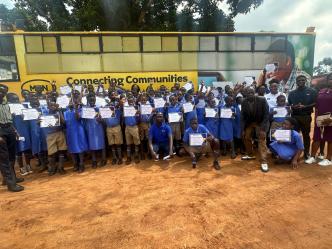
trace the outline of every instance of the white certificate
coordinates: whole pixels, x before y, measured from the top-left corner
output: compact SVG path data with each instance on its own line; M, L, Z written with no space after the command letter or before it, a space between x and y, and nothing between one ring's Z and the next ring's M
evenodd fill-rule
M215 118L217 114L217 111L213 108L205 108L205 116L208 118Z
M68 107L69 103L70 103L70 99L65 95L63 96L58 97L56 102L59 106L60 108L64 108Z
M9 104L11 114L20 115L22 115L22 110L25 109L23 105L18 103L12 103L14 104Z
M105 107L107 103L106 102L105 98L97 97L96 98L96 103L95 103L97 107Z
M87 105L87 100L86 96L84 96L81 101L83 105Z
M44 115L40 117L40 122L41 120L40 126L41 128L45 128L50 127L60 126L60 122L59 117L58 115Z
M134 106L125 106L123 107L124 109L124 117L134 117L136 115L137 111Z
M283 107L276 107L272 109L274 110L272 111L276 111L277 113L272 116L275 118L279 118L286 117L288 114L288 112L287 108Z
M187 83L182 87L186 89L186 91L188 91L192 89L192 83Z
M94 108L87 107L83 107L82 110L82 118L87 119L94 119L96 116L96 112Z
M95 86L94 89L97 94L97 90L98 90L98 93L103 93L104 89L101 85L101 87L99 87L99 91L98 88L98 86Z
M184 113L187 113L193 111L193 107L195 107L191 104L193 103L188 102L183 104Z
M23 109L22 112L24 118L22 119L27 120L37 120L39 118L40 112L39 114L38 110L31 108L33 109Z
M74 85L74 90L79 91L81 94L82 90L82 85Z
M189 134L189 145L192 146L202 146L205 140L206 139L202 136L204 135L199 133L195 134L197 133L191 133L193 134Z
M176 123L180 122L182 118L182 114L180 113L168 113L168 119L169 123Z
M109 108L100 108L99 111L101 117L104 118L111 118L113 117L113 113L115 113Z
M275 72L276 68L275 64L267 64L265 67L265 69L267 73L271 72Z
M218 97L219 95L219 91L217 89L213 89L211 92L213 93L214 97Z
M252 76L246 76L245 75L244 80L247 84L248 85L252 85L252 84L254 81L254 77Z
M270 131L273 132L272 138L273 137L276 141L285 142L291 142L291 130L285 130L279 129L274 131Z
M143 104L140 106L141 114L144 115L148 115L152 113L152 106L149 104Z
M72 90L70 86L66 85L65 86L61 86L60 89L60 93L64 95L66 95L70 94Z
M206 93L207 91L207 89L205 85L202 87L200 85L201 91L202 93Z
M166 102L165 101L163 98L154 98L154 107L157 108L162 108L164 107Z
M231 108L222 108L220 112L220 118L232 118L233 114L233 112Z
M39 99L40 106L47 106L47 101L43 99L41 99L40 101Z

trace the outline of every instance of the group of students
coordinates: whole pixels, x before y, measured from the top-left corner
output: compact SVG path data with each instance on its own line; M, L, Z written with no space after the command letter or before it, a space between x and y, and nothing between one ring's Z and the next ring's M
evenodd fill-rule
M257 93L252 86L246 87L242 84L238 84L233 87L227 86L223 88L206 87L202 81L198 90L194 91L194 85L182 87L177 83L168 90L164 85L155 90L151 84L144 92L138 85L133 85L130 92L111 84L107 90L102 86L85 85L81 87L70 86L70 91L60 95L53 82L51 91L44 94L41 87L36 87L36 92L22 91L23 103L15 93L8 93L6 98L10 106L21 103L25 110L35 109L39 115L28 119L23 112L18 114L12 111L13 123L18 135L16 150L16 157L20 170L21 175L32 173L31 158L38 159L39 172L48 170L49 176L57 173L64 174L64 163L67 158L67 151L72 157L75 171L81 172L85 171L86 160L91 160L93 168L105 166L109 152L111 152L111 164L123 164L123 157L126 156L125 164L138 163L146 157L158 160L172 158L176 153L179 157L189 153L194 169L201 155L213 153L213 165L216 170L220 170L219 155L226 156L229 152L232 159L236 158L237 154L242 153L242 160L256 159L246 145L246 135L244 131L250 125L246 119L246 115L252 117L256 115ZM304 148L301 136L294 129L296 122L291 116L291 108L287 107L286 95L277 93L278 83L271 81L268 90L273 94L266 93L263 101L262 112L267 113L269 128L264 130L267 141L267 145L277 160L284 162L291 162L293 167L297 167L300 156ZM291 130L289 139L282 141L275 139L273 132L278 129ZM249 141L250 145L261 147L261 132L257 131L249 135ZM53 116L56 122L45 126L41 125L45 116ZM64 96L68 97L68 106L59 105L58 100ZM267 163L263 162L261 168L264 173L268 171ZM254 118L251 122L255 124L259 122ZM250 111L254 111L255 115L250 115Z

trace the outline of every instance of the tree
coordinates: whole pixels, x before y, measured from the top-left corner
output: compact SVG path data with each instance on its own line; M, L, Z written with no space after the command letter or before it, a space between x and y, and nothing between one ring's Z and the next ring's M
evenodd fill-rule
M327 57L320 61L319 61L317 66L314 67L314 75L319 75L328 73L332 72L332 57Z
M234 31L234 17L241 13L246 14L252 9L258 7L264 0L166 0L61 0L14 0L16 9L28 16L35 16L36 20L45 19L48 25L48 30L88 30L137 31ZM231 14L225 14L226 10L221 8L221 3L226 3ZM37 28L28 26L27 30L32 30Z

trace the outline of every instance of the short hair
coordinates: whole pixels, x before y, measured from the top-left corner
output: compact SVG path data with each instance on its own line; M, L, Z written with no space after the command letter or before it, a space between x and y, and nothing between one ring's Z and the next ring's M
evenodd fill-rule
M274 83L278 84L281 82L279 80L274 78L275 79L271 79L269 82L270 85Z
M292 125L296 127L298 124L297 120L292 117L286 117L285 120L286 121L290 122Z
M281 98L285 98L286 99L285 95L282 94L278 96L277 99L278 100Z
M190 123L194 122L192 121L197 121L199 120L195 117L194 117L190 119Z
M293 66L295 62L295 51L292 43L287 40L283 39L278 39L271 43L271 44L268 49L269 50L274 51L278 51L283 52L283 51L291 58L292 64Z

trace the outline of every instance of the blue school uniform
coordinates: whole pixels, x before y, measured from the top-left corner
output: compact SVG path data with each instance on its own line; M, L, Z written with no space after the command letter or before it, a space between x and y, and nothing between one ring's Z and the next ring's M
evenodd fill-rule
M143 123L148 123L152 122L152 114L140 114L140 122ZM150 103L146 103L144 104L145 103L140 103L140 105L146 105ZM157 108L160 109L162 108ZM163 107L162 109L164 109Z
M220 118L219 133L219 139L221 140L230 142L233 141L233 118ZM233 107L221 107L220 110L224 108L231 108L233 112L235 112L235 108Z
M138 118L135 114L135 116L128 117L124 117L124 124L127 126L136 126L138 123Z
M103 125L94 118L95 119L83 119L84 126L86 135L87 135L88 145L89 150L101 150L105 148L105 137ZM98 108L95 108L96 112L98 112Z
M20 136L25 138L25 141L17 141L16 148L17 148L17 152L23 152L31 149L31 139L30 135L29 122L23 120L23 116L21 115L14 115L13 118L13 124L17 131Z
M235 118L233 120L233 134L235 138L240 139L242 138L241 121L241 113L240 106L237 104L235 104Z
M81 153L88 150L88 143L83 124L82 120L76 118L75 110L74 109L70 109L68 108L64 113L64 118L66 125L66 138L67 142L68 150L71 153Z
M198 124L198 126L196 130L194 130L190 127L186 129L183 137L183 142L188 145L189 145L189 140L190 134L204 134L208 135L211 134L209 130L208 131L207 127L201 124Z
M119 125L120 125L122 112L121 111L120 109L115 109L114 117L104 119L105 122L107 127L115 127Z
M271 150L276 154L282 159L288 161L292 160L292 159L299 150L304 150L304 147L301 135L293 129L291 132L291 142L282 142L282 143L275 141L273 141L270 145Z
M214 108L217 114L217 116L213 118L211 117L205 117L205 125L206 127L215 138L217 138L219 137L219 133L220 119L218 115L219 114L219 110L216 106L216 108Z
M197 113L195 107L194 107L193 111L185 113L184 114L184 119L185 129L189 128L190 127L190 123L191 119L196 118L197 118Z
M168 113L181 113L181 108L182 108L180 104L179 103L175 103L175 105L174 106L170 104L167 108L166 111L166 117L168 121Z
M196 99L195 102L197 117L198 123L201 124L205 124L205 111L206 103L204 99Z
M35 155L44 151L47 151L47 145L45 133L44 133L42 128L41 128L38 120L28 120L30 132L32 154ZM45 113L45 109L41 108L35 108L40 112Z

